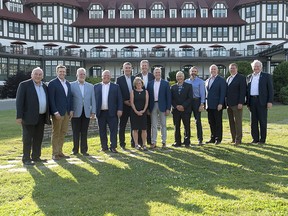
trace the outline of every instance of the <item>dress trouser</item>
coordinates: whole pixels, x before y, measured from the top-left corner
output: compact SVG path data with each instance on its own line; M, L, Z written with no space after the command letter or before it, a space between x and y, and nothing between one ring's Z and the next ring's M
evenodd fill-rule
M235 106L230 106L227 108L227 112L229 121L230 130L233 142L241 142L242 140L243 133L242 130L242 117L243 109L241 109L239 110L237 105Z
M166 117L165 112L161 112L159 109L158 104L158 102L155 102L154 105L154 107L151 113L151 124L152 132L151 143L156 144L157 142L157 135L158 129L157 131L158 121L158 116L160 120L161 135L161 138L162 144L166 144L167 135L166 124Z
M63 153L62 150L64 142L65 136L68 130L69 116L67 112L66 112L64 116L60 116L62 117L58 120L53 114L52 119L52 135L51 139L52 147L52 155L58 155Z
M199 142L202 142L203 140L203 132L201 118L201 112L199 112L199 108L201 103L200 99L193 99L192 106L192 111L191 115L193 113L194 118L196 126L197 132L197 137Z
M124 104L123 105L123 112L121 118L120 116L119 131L119 140L121 148L126 146L125 139L126 126L129 118L130 118L131 114L131 107ZM131 132L131 139L130 141L132 146L135 145L133 139L132 134L132 130Z
M222 141L222 137L223 129L222 120L223 110L218 111L217 109L208 109L208 121L210 126L211 136L211 141L215 142L216 141L220 142Z
M45 121L45 114L39 114L39 116L38 121L36 125L30 125L22 124L22 130L23 150L23 154L22 161L29 161L31 160L40 158L41 154L41 147L43 138ZM32 154L30 158L31 150L32 148Z
M174 108L172 112L173 116L174 132L175 144L181 145L181 129L180 131L181 125L181 121L183 122L184 128L184 145L190 145L191 130L190 125L190 113L185 112L181 112L175 109Z
M72 129L73 133L73 153L78 153L79 151L79 139L80 141L80 149L81 153L87 153L88 149L87 138L88 130L90 119L91 118L86 118L84 108L80 117L76 118L73 117L71 120ZM81 140L80 138L81 136Z
M268 114L267 105L261 105L258 97L250 97L250 109L251 129L251 134L254 141L258 142L258 141L262 142L266 142L267 130L267 118ZM260 133L259 130L259 125L260 127Z

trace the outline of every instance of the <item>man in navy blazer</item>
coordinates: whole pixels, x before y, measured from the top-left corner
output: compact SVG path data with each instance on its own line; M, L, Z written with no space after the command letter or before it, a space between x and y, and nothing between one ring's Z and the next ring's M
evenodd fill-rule
M149 95L149 111L151 114L152 135L151 138L151 148L156 148L157 134L158 116L160 120L161 133L162 147L166 147L167 132L166 127L166 117L169 115L171 107L171 93L169 83L161 78L161 68L157 67L156 67L153 72L155 79L149 82L147 88Z
M210 138L211 139L205 143L209 143L220 144L222 140L223 133L223 129L222 120L223 110L225 106L225 102L226 90L227 87L225 79L218 75L218 67L214 64L212 64L209 69L211 76L207 79L205 83L206 89L206 107L208 114L208 120L210 127L211 134Z
M95 85L94 87L96 106L96 116L98 121L99 129L102 151L108 151L107 126L108 125L110 133L110 148L109 148L112 153L117 153L117 141L118 119L121 117L123 109L123 102L122 98L121 91L118 84L112 83L110 82L111 78L110 71L105 69L102 73L102 82Z
M153 74L149 72L150 67L149 66L149 61L147 60L143 60L140 62L140 66L141 72L135 75L137 76L134 77L139 77L143 80L144 84L144 89L147 89L147 86L150 81L154 80L154 78L155 78ZM148 113L147 118L147 144L151 145L151 117ZM138 141L138 145L139 144L142 146L141 132L142 134L141 130L139 130L138 137L139 137Z
M121 91L123 102L123 112L121 118L120 116L119 131L119 139L120 145L122 149L125 149L126 144L125 141L125 131L128 120L130 118L131 110L130 98L130 94L133 88L133 82L135 77L132 74L132 64L129 62L125 62L123 65L123 75L117 78L116 82L119 86ZM131 136L131 147L135 146L135 145L133 141L132 134Z
M251 64L253 71L253 73L247 76L247 81L248 85L247 92L247 107L249 108L250 112L251 130L251 134L253 139L251 143L263 144L266 142L267 132L267 123L268 109L272 108L273 96L274 95L272 78L270 74L264 73L262 70L262 62L258 60L254 60ZM259 130L259 125L260 127L260 133Z
M242 140L243 133L242 130L242 121L243 105L245 104L246 90L246 77L238 73L238 69L237 64L233 63L232 62L229 66L229 70L231 75L227 78L227 91L226 98L227 110L229 122L230 130L232 138L232 144L237 145L241 144Z
M64 139L66 134L68 130L68 126L69 120L73 115L72 110L72 100L71 87L69 82L65 79L66 73L66 67L62 65L58 65L56 68L57 77L50 81L48 87L50 111L52 115L52 134L51 138L52 146L52 160L58 160L62 158L68 158L70 157L63 154L63 150Z
M41 153L41 146L43 138L44 130L44 124L50 124L49 108L48 104L48 93L47 86L42 82L43 76L43 70L39 67L32 70L31 79L21 82L18 87L16 97L16 122L22 126L23 155L22 159L23 165L34 165L34 162L45 162L46 160L40 159ZM32 148L32 154L30 153Z
M73 133L73 148L71 154L75 155L79 153L79 145L80 143L80 149L81 153L85 156L89 156L88 152L87 136L90 119L95 117L95 113L96 108L94 92L94 87L92 84L85 81L86 75L86 70L83 68L78 68L76 74L77 80L71 83L72 100L73 102L72 106L73 116L71 120L72 129Z

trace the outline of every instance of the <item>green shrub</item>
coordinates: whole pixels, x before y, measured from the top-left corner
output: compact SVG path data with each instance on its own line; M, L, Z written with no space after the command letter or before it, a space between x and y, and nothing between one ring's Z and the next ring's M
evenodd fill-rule
M98 83L102 81L102 78L100 77L87 77L86 80L86 82L88 82L94 85L94 84Z
M283 87L287 87L288 79L288 62L282 62L277 66L273 72L273 81L275 93L275 97L276 101L278 98L280 101L280 91Z
M281 102L286 105L288 105L288 85L286 86L281 88L279 93L279 97L280 101Z

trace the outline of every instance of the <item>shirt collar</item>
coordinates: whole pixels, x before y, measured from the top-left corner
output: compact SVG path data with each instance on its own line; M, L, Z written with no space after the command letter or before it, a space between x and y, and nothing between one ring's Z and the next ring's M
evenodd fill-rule
M102 85L106 86L110 86L110 82L106 84L102 82L101 81Z
M61 83L65 83L66 81L66 79L63 80L63 81L58 77L57 77Z
M38 87L43 85L42 81L41 80L40 85L36 84L34 80L32 80L35 86L39 86Z
M85 85L85 80L83 84L81 83L77 80L77 83L80 85Z

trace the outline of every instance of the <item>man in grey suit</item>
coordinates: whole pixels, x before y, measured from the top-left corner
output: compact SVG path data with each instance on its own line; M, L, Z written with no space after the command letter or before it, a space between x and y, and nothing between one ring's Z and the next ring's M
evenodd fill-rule
M49 110L48 101L48 93L47 86L42 82L43 76L43 71L40 67L33 69L31 75L31 79L21 82L18 88L16 98L16 112L17 110L16 122L22 126L22 130L23 150L23 155L22 160L24 165L34 165L34 162L45 162L46 160L40 159L41 153L41 146L43 138L44 130L44 124L50 124ZM32 148L32 154L30 153Z
M80 141L80 149L81 153L85 156L89 156L88 151L87 139L88 125L89 127L90 117L95 118L95 113L96 107L94 93L94 87L92 84L85 82L86 74L86 70L83 68L79 68L76 73L77 81L71 82L72 102L73 100L72 107L73 116L71 120L73 135L73 142L74 146L71 154L75 155L79 153L79 139Z

